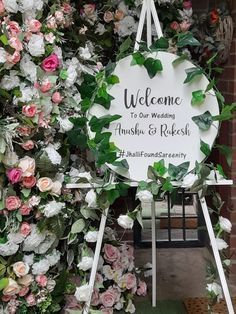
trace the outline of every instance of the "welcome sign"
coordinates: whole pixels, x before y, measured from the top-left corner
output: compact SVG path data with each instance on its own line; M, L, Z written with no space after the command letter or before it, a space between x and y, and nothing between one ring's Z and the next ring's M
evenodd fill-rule
M109 130L112 134L111 139L120 150L119 155L120 159L126 159L129 164L129 174L122 174L134 180L146 180L148 166L164 158L167 167L169 163L176 165L189 161L190 163L190 170L194 168L196 161L201 162L206 156L200 151L200 144L201 140L208 144L211 148L218 133L218 122L214 122L207 131L201 131L197 125L193 122L192 117L201 115L208 111L213 116L220 114L217 99L213 90L207 92L206 99L201 105L193 106L191 103L192 97L192 93L199 90L205 91L209 83L208 79L203 75L199 76L194 82L184 84L187 69L195 67L191 62L185 61L174 67L172 62L178 57L173 54L165 52L159 52L151 55L152 58L157 58L161 61L163 68L162 72L157 73L155 77L151 79L143 66L131 66L132 56L129 56L119 61L114 72L119 78L120 83L113 86L109 92L114 98L111 103L109 114L119 114L121 118L110 124ZM90 114L100 117L109 113L106 109L99 105L95 105L91 110ZM118 169L113 168L113 170L118 171Z

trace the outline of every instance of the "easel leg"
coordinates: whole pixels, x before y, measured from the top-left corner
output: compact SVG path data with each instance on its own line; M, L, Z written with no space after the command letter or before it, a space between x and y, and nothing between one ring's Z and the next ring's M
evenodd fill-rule
M233 314L235 313L233 307L228 287L225 275L220 256L217 246L216 240L209 213L205 198L201 198L200 193L199 191L199 196L202 209L207 228L212 247L215 260L223 291L229 314Z
M109 209L108 207L102 215L99 229L95 252L94 257L93 266L92 266L90 278L89 285L91 288L91 292L89 298L89 299L86 303L83 312L83 314L89 314L90 307L93 289L95 282L95 278L96 276L99 259L104 234L106 223L106 222Z
M156 307L156 217L155 208L155 204L154 200L151 204L152 220L152 307Z

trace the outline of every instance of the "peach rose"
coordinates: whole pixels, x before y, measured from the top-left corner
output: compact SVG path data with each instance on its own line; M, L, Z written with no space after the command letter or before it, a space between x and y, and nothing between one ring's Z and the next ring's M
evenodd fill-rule
M30 177L24 177L22 183L22 185L26 188L30 189L36 185L36 183L37 179L33 176L28 176Z
M99 305L100 301L99 290L95 288L94 289L92 295L91 304L92 306L96 306Z
M115 13L114 18L119 21L123 19L124 17L124 12L120 10L116 10Z
M23 222L20 227L20 231L21 235L24 235L22 236L27 237L31 232L31 227L29 223L25 222Z
M19 197L15 196L8 196L5 201L5 205L7 210L12 211L17 209L20 208L21 204L21 199L20 201Z
M27 117L33 118L36 115L37 111L37 106L34 104L30 104L28 105L24 105L22 108L22 113Z
M140 281L138 286L137 293L136 291L137 295L142 296L146 296L147 292L147 286L145 282L144 281Z
M26 141L25 143L21 144L21 146L24 150L28 151L33 149L34 147L34 142L31 140Z
M21 261L15 263L11 266L13 266L13 270L17 277L22 277L28 274L29 270L29 265Z
M9 277L9 282L7 286L8 287L5 287L3 291L3 295L9 296L13 296L19 293L20 289L20 287L15 280L14 280L10 278Z
M22 176L25 177L30 177L34 175L35 171L35 167L36 167L34 159L28 156L23 157L25 158L20 159L18 166L18 167L22 169L23 173Z
M62 183L58 181L54 181L56 182L53 182L51 190L51 194L57 196L61 195Z
M46 192L51 190L53 186L53 183L51 179L47 177L43 177L39 179L38 178L37 186L41 192Z
M27 23L29 31L33 33L36 33L40 31L42 25L38 20L34 19L31 20Z
M19 278L18 280L18 284L19 284L26 287L30 286L32 282L33 284L34 280L34 279L32 275L30 274L28 274L24 276Z
M104 14L103 18L106 23L107 23L111 22L114 18L114 16L112 12L110 11L106 11Z
M55 30L57 27L57 25L55 17L51 16L47 19L47 26L50 30L51 29Z
M133 288L136 287L136 277L135 275L131 273L128 273L124 275L126 282L126 287L128 290Z
M0 15L3 15L5 11L5 8L2 0L0 0Z

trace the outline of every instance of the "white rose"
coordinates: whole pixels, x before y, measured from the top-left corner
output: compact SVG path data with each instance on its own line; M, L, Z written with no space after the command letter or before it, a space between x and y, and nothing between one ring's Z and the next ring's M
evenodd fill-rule
M22 171L23 172L22 175L24 177L29 177L34 175L35 171L35 160L33 158L26 156L24 158L20 159L18 166Z
M19 293L20 289L21 289L19 285L18 285L16 281L10 278L9 277L9 281L7 286L3 291L3 295L12 296L13 296Z
M6 62L6 58L7 54L4 48L0 47L0 63L5 63Z
M217 297L217 299L218 301L223 298L222 289L220 285L215 282L214 282L210 284L207 284L207 285L206 289L211 293L213 292Z
M230 233L232 228L232 224L231 223L228 219L221 216L219 218L219 224L222 230L223 230L228 233Z
M54 182L53 182L50 194L57 196L61 195L62 183L60 181L56 181Z
M17 76L15 71L11 71L10 74L11 75L4 75L1 81L0 85L2 89L11 90L20 85L20 80L18 76Z
M27 78L29 78L29 80L33 81L33 82L37 80L37 68L33 61L32 62L29 55L25 55L21 60L20 65L21 73Z
M44 214L47 218L52 217L59 214L64 207L65 207L65 203L64 203L53 201L49 202L48 203L44 208L43 211Z
M82 286L76 288L75 296L78 301L81 302L87 302L90 298L90 296L92 292L92 287L89 286L89 284L86 284Z
M118 219L117 220L118 223L122 228L127 229L132 229L133 227L134 222L132 218L131 218L127 215L120 215Z
M188 188L192 187L192 186L198 178L198 176L194 174L190 173L188 174L183 178L182 187L184 188Z
M33 276L34 275L42 275L47 273L50 267L50 265L47 259L43 259L38 262L33 264L32 269Z
M220 251L224 249L227 249L228 248L228 244L222 239L220 238L216 238L216 242L218 250Z
M85 241L92 243L96 242L98 237L98 231L89 231L84 237Z
M5 10L11 13L17 13L18 9L18 5L16 0L3 0L3 5L4 3Z
M74 125L72 122L70 122L69 118L62 118L58 117L57 119L60 125L60 129L59 132L64 133L69 131L73 129Z
M30 266L34 263L34 254L33 253L29 255L24 255L23 260L24 262Z
M25 263L20 261L21 262L17 262L12 265L13 266L13 270L17 277L21 277L27 275L29 271L29 265Z
M129 299L128 304L125 310L125 312L131 313L131 314L135 313L135 307L133 303L132 304L132 300Z
M139 192L136 194L136 198L137 196L141 202L152 202L153 200L153 196L151 192L147 190L143 190Z
M86 256L84 257L83 257L79 264L76 266L80 269L84 271L86 271L92 268L93 262L93 258L91 257Z
M35 195L31 197L28 201L28 205L31 207L38 206L41 200L42 199L38 196L35 196Z
M28 48L31 55L37 57L42 56L45 52L44 42L44 38L43 37L39 35L33 34L30 39L30 40L28 44Z
M97 206L97 197L95 192L93 191L95 190L90 190L86 195L85 199L86 203L87 201L88 207L93 208Z

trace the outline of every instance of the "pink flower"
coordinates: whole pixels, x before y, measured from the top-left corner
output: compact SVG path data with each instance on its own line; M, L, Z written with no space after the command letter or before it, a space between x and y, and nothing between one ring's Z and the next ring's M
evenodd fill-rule
M188 31L189 27L190 29L191 23L187 22L188 21L184 21L179 24L180 28L181 31L184 32Z
M33 306L36 305L36 300L33 294L32 293L30 294L26 297L26 301L29 306Z
M24 105L22 108L22 113L27 117L33 118L36 115L37 111L37 106L34 104L30 104L28 105Z
M39 286L44 287L48 286L47 285L48 279L45 275L40 275L36 276L36 279L35 279Z
M16 50L13 54L14 55L12 55L8 53L7 54L7 58L6 56L7 62L7 63L12 64L14 65L20 61L21 57L20 52Z
M51 16L47 19L47 26L50 30L51 29L55 30L57 27L56 21L55 17Z
M99 310L104 314L113 314L113 308L106 308L102 306Z
M108 262L112 263L116 261L120 258L120 253L118 248L113 246L109 244L105 244L104 247L104 259Z
M70 14L72 12L72 8L70 4L66 3L63 3L62 5L62 9L64 13Z
M29 291L29 287L25 287L21 288L21 289L19 293L19 296L22 297L26 295Z
M34 176L30 176L28 177L24 177L22 183L22 184L24 187L29 189L36 185L36 181L37 181L35 177Z
M21 126L23 127L18 127L17 129L18 133L22 136L29 136L31 133L31 128L27 126Z
M1 299L2 299L3 302L9 302L13 297L14 299L14 296L8 295L3 295Z
M20 208L20 212L22 216L26 216L29 215L32 209L32 208L27 205L28 204L23 204Z
M48 72L52 72L56 70L58 68L59 64L59 60L58 56L54 53L52 54L48 57L44 59L41 65L41 67L42 67L44 71Z
M93 291L91 302L92 307L93 306L97 306L100 302L99 290L95 288Z
M20 233L24 236L26 237L27 236L31 233L31 227L27 222L23 222L21 225L20 229Z
M54 34L51 32L49 33L44 35L44 37L46 40L47 41L52 44L53 44L56 38Z
M0 0L0 15L3 15L4 11L5 13L5 8L2 0Z
M129 290L132 289L136 288L137 281L135 275L131 273L126 273L128 274L124 274L118 281L118 284L121 289L124 289L125 288Z
M9 42L9 45L17 51L21 51L23 48L21 41L16 37L11 37L8 42Z
M62 11L56 11L55 14L56 22L60 24L63 24L65 21L64 15Z
M143 281L139 281L139 283L137 291L136 290L137 295L141 296L145 296L147 293L147 286L145 282Z
M53 103L58 104L62 101L62 97L60 93L58 92L54 92L52 96L52 99Z
M27 24L28 26L28 30L33 33L36 33L40 31L42 25L38 20L34 19L30 20Z
M177 21L173 21L170 25L170 28L175 31L179 31L180 27L178 22Z
M106 23L107 23L111 22L114 18L114 16L113 12L109 11L106 11L104 14L103 18Z
M20 182L22 177L22 170L19 168L11 168L13 169L8 169L7 172L7 176L10 182L13 184Z
M12 211L17 209L20 208L21 204L21 199L20 201L19 197L15 196L8 196L5 201L5 205L7 209L7 210Z
M21 29L18 23L14 21L10 21L8 24L7 28L11 33L12 36L16 36L17 34L21 33Z
M43 82L39 88L42 93L45 93L49 91L52 87L52 85L50 81L48 80L47 80Z
M94 12L96 8L96 5L94 4L85 4L83 7L83 11L85 14L85 15L89 16L93 15Z
M118 294L118 290L111 287L109 287L109 289L104 292L100 295L100 303L105 307L113 307L113 305L117 302Z
M31 140L26 141L25 143L21 144L21 146L24 150L28 151L33 149L34 147L34 142Z
M192 4L191 1L184 1L183 4L183 9L188 10L192 8Z

